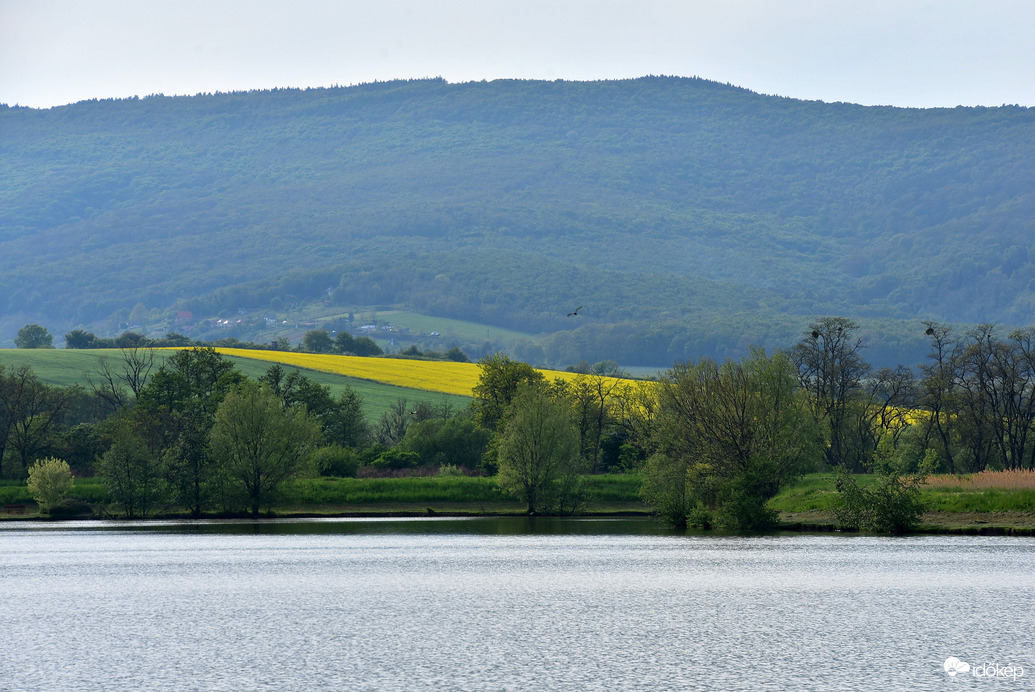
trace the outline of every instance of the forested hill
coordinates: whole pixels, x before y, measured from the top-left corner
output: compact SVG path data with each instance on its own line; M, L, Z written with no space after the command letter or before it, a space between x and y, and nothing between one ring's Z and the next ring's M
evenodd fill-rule
M141 303L152 309L191 309L201 313L315 297L330 289L341 304L391 304L534 332L565 332L549 339L544 359L597 358L664 364L678 358L732 354L752 343L787 345L814 315L843 315L869 324L888 349L922 347L912 336L916 319L1022 325L1035 322L1035 112L1022 108L899 109L781 99L699 79L654 78L593 82L502 81L454 84L439 80L376 83L352 87L92 101L46 110L0 107L0 342L31 318L59 330L85 325ZM583 303L577 330L565 313Z

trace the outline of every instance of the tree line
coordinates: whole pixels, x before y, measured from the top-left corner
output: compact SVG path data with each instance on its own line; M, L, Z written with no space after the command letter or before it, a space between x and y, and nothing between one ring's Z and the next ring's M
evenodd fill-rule
M309 353L331 353L364 356L384 356L384 350L371 338L364 336L354 337L347 330L340 330L332 337L326 329L308 330L293 350L287 337L268 343L242 342L232 337L213 341L196 340L177 332L167 333L164 337L152 338L138 332L127 331L114 338L102 338L89 331L77 327L64 335L65 347L72 350L89 349L185 348L192 347L241 348L255 350L292 350ZM34 323L20 329L14 341L17 349L53 349L53 336L44 326ZM466 358L457 348L445 355L433 354L433 357L447 358L455 360ZM411 350L407 355L428 357L418 350Z
M438 474L496 475L501 488L523 500L529 513L577 512L585 504L579 479L588 473L641 472L644 499L670 523L757 529L772 525L775 517L766 504L785 484L806 471L839 470L846 525L885 522L896 531L916 517L916 484L924 474L1035 467L1035 329L1017 330L1003 336L990 324L957 335L944 324L926 323L929 357L920 367L872 368L863 357L865 343L855 322L836 316L812 322L794 346L770 353L756 347L743 360L679 362L656 381L623 380L615 363L581 364L575 380L549 380L543 373L500 352L483 358L472 404L459 410L400 400L374 423L364 419L361 397L347 387L338 398L303 374L274 365L259 379L251 382L211 348L187 348L159 366L152 348L124 349L121 363L92 376L90 388L57 388L40 383L29 368L0 369L0 450L5 478L23 478L38 460L60 458L78 475L98 474L106 478L117 515L144 516L160 511L259 513L275 504L282 482L293 475L378 476ZM858 474L873 474L873 483L857 484ZM877 505L889 507L881 516L871 515Z
M306 332L300 342L292 349L289 340L285 337L264 345L229 338L212 341L197 340L176 332L171 332L160 338L150 338L138 332L127 331L114 338L101 338L84 329L74 329L64 336L66 349L119 349L208 347L221 348L240 348L254 350L275 350L322 354L352 355L366 357L384 356L385 352L372 338L365 336L353 336L348 330L338 329L333 335L326 329L313 329ZM15 339L16 347L22 349L53 349L53 337L47 329L33 322L20 329ZM431 350L423 351L414 344L398 352L398 357L427 360L449 360L457 362L470 362L469 358L460 347L454 346L442 353Z
M872 368L863 357L864 343L856 323L838 316L814 321L794 346L768 354L758 347L742 360L719 363L709 358L675 364L661 379L632 391L622 387L605 393L600 379L583 382L593 396L573 398L560 381L548 386L529 373L517 388L479 386L480 415L496 422L501 485L505 478L527 498L531 513L549 488L561 498L556 509L577 502L577 473L601 470L587 461L600 459L601 441L620 440L619 467L640 469L644 475L644 497L668 522L745 529L771 527L776 515L765 505L787 482L809 471L838 471L838 520L846 527L895 532L909 528L922 512L918 488L927 474L1035 467L1035 329L1016 330L1000 337L994 325L982 325L957 336L949 326L925 322L930 351L926 362L917 367ZM569 413L559 418L570 431L585 431L587 419L595 442L574 455L563 451L572 464L544 485L535 481L539 469L550 467L538 458L551 436L538 415L552 404ZM487 393L513 392L508 407ZM580 417L578 402L590 403L591 415ZM870 483L857 483L858 474L873 474ZM522 481L514 485L514 467Z

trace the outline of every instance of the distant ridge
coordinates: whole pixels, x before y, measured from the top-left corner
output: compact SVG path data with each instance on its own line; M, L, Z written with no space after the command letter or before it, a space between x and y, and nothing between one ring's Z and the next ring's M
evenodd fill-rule
M91 101L46 110L0 107L0 345L27 321L39 321L56 332L100 323L141 304L151 311L191 310L200 315L330 297L341 304L388 304L538 333L542 362L565 363L582 353L658 365L689 357L737 355L753 342L777 347L797 337L810 315L837 314L864 321L882 358L916 354L923 341L915 326L920 319L1019 325L1035 322L1035 113L1021 107L913 109L799 101L694 78L649 77L595 82L505 80L451 84L439 79L382 82L351 87ZM593 303L592 314L565 321L572 295Z

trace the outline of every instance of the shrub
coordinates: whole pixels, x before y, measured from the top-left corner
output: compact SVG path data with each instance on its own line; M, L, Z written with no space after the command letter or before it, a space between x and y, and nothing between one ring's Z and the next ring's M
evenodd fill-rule
M862 488L847 474L840 475L837 482L839 500L835 508L835 516L840 527L848 529L855 529L884 534L900 534L913 530L926 509L920 497L920 486L925 482L922 475L902 475L895 473L877 473L875 482L870 488Z
M360 461L359 456L354 450L338 445L329 445L317 449L313 454L312 461L320 476L327 477L356 477Z
M77 499L65 499L59 503L50 507L49 513L53 517L69 518L76 517L89 516L93 514L92 506L88 503Z
M74 481L69 464L63 460L52 458L47 458L35 462L29 469L27 486L33 497L39 506L41 512L47 513L65 498L72 489Z
M777 512L766 506L768 493L761 487L766 484L748 471L736 476L725 483L718 490L719 501L715 515L718 524L728 529L754 531L770 529L776 524Z
M378 469L383 470L387 469L394 470L413 468L417 466L419 461L419 457L416 453L398 450L400 449L390 448L383 452L371 462L371 466Z

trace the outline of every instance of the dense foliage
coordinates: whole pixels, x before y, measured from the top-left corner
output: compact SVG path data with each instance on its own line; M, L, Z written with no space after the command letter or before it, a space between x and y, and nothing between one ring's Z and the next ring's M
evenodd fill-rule
M838 472L836 518L843 527L890 533L909 531L926 509L920 487L932 472L966 473L1007 470L1019 479L1035 465L1035 329L1014 330L1002 338L994 325L982 325L956 337L949 326L928 322L929 357L919 368L872 368L864 359L865 342L855 321L831 316L811 322L796 345L770 354L758 348L741 360L677 362L658 382L621 379L614 362L585 363L552 376L498 352L474 364L448 364L479 371L472 404L464 408L398 399L374 425L367 425L360 396L347 388L335 398L328 387L275 363L256 379L248 379L214 348L183 349L156 366L151 349L123 349L121 366L110 366L90 390L46 386L25 366L12 370L0 366L0 447L5 475L18 479L28 474L41 506L54 508L72 477L97 473L104 478L112 504L98 510L139 518L161 511L258 513L273 506L281 487L295 476L495 476L501 491L521 500L529 513L571 513L583 507L583 475L634 472L643 476L643 498L669 522L754 530L773 526L776 510L769 502L799 475L814 471ZM415 361L412 365L441 369L443 362ZM44 483L44 465L55 471Z
M325 297L343 305L399 304L420 311L549 335L512 354L533 363L566 364L581 359L664 365L686 358L744 356L750 345L783 346L806 315L846 313L874 335L871 353L882 362L916 361L923 341L911 319L1022 324L1031 316L1035 266L1029 243L1035 229L1035 113L1019 107L918 110L809 102L765 96L703 80L656 77L606 82L503 81L457 84L436 80L368 84L354 87L92 101L46 110L0 107L0 339L9 342L20 325L38 321L59 334L98 323L127 324L133 312L191 310L199 316Z

